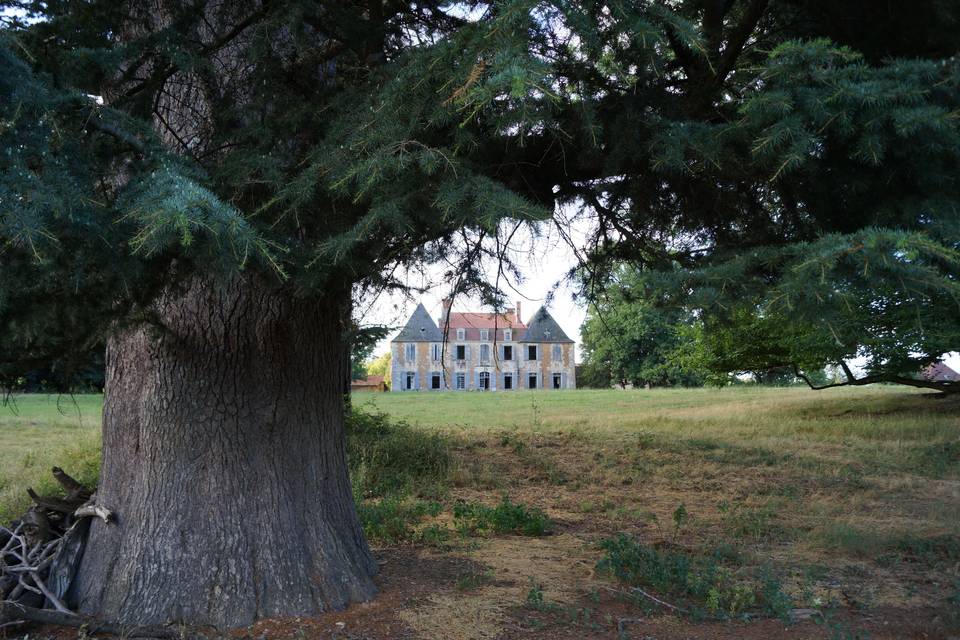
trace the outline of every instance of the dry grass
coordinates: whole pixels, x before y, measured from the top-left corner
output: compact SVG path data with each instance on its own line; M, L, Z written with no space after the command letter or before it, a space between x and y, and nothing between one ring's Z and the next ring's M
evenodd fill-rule
M960 572L955 555L960 549L960 401L934 400L914 392L882 388L817 394L806 390L780 389L489 394L391 395L370 399L381 410L426 428L439 428L455 436L459 443L450 499L493 501L501 494L543 509L557 522L560 533L578 539L586 567L600 557L594 543L618 532L634 534L651 544L670 544L697 551L732 545L748 567L772 566L798 601L834 603L841 607L942 610ZM577 553L538 556L535 539L510 540L512 554L489 544L469 553L472 559L516 579L522 565L545 586L545 596L564 603L564 594L583 593L593 578L575 571ZM471 597L447 595L461 606L475 606L487 616L485 638L504 625L486 598L518 605L527 586L514 579L510 588L485 588ZM441 619L451 611L443 599L416 609L416 628L427 629L434 613ZM681 503L690 516L678 529L672 515Z

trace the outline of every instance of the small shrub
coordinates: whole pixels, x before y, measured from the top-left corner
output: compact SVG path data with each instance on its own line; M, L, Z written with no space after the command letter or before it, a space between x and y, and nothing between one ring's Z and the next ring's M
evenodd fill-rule
M545 604L543 588L542 584L537 583L531 578L530 580L531 586L526 596L525 601L526 606L533 609L542 610Z
M406 493L422 487L429 487L434 495L438 493L435 486L446 480L451 461L448 444L445 438L435 433L429 433L413 428L403 421L392 421L384 413L370 413L354 408L346 414L345 426L347 455L353 487L357 498L367 498Z
M551 530L551 522L542 510L511 502L505 495L501 502L495 508L478 503L458 502L453 508L454 518L463 533L510 533L528 536L543 536Z

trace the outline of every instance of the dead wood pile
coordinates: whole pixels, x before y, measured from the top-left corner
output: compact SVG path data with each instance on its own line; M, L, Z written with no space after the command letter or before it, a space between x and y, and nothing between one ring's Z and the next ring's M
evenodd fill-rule
M31 489L27 490L34 504L17 520L7 526L0 526L0 628L11 626L36 617L31 611L73 615L64 602L82 557L91 517L98 517L109 524L113 518L112 512L96 503L93 489L84 486L57 466L51 471L64 492L64 496L41 496Z

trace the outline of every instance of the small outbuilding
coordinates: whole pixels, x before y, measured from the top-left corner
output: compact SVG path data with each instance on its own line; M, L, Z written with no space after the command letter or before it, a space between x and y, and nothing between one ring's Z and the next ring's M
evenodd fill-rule
M351 392L387 392L387 386L383 376L371 375L364 379L351 381Z

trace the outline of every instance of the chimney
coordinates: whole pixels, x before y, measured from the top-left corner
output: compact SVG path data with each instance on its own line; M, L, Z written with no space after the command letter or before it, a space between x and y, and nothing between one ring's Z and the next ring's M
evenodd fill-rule
M445 297L442 301L442 310L440 320L438 323L441 329L448 321L448 317L451 309L452 303L452 299L449 297Z
M515 304L515 317L517 324L522 324L521 307L521 301L517 300Z

